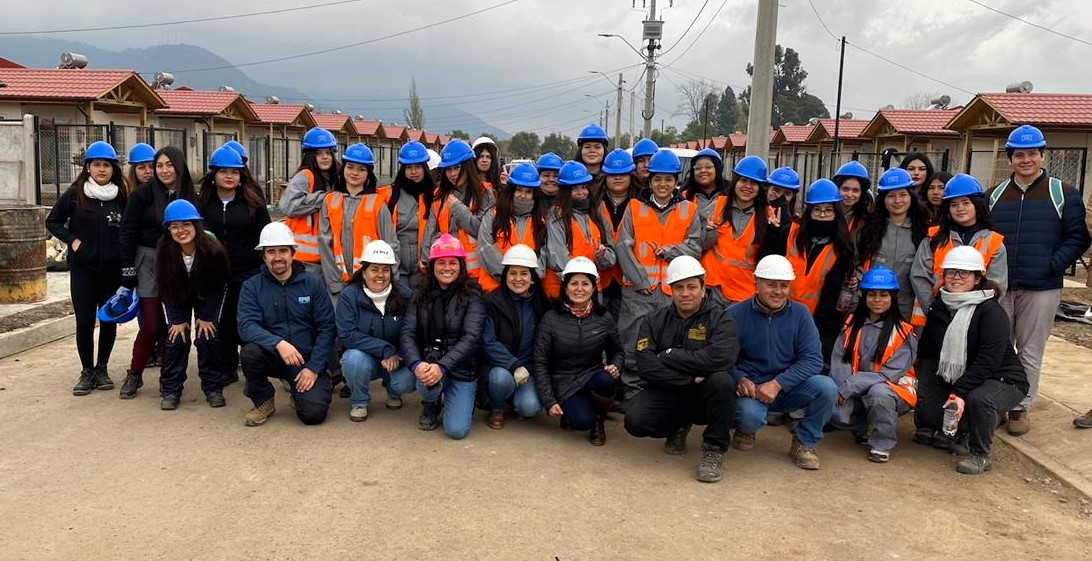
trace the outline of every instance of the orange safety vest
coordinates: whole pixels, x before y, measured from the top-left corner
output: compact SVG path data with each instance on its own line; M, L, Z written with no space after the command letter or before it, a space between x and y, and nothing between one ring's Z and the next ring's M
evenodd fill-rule
M787 258L793 266L795 278L790 285L790 297L808 307L809 311L814 314L819 299L820 293L830 269L834 266L836 257L832 243L828 244L820 252L809 273L807 271L807 254L799 252L796 245L796 239L799 232L799 223L794 223L791 227L787 245Z
M616 264L604 270L600 271L600 287L605 288L616 282L620 285L624 283L621 268L616 262ZM614 227L611 221L607 203L603 202L600 210L603 221L610 229L610 239L616 246L622 222L620 219L618 227Z
M583 256L595 262L595 251L601 240L601 232L595 220L589 215L587 219L588 229L588 236L583 236L583 230L575 218L571 218L571 227L573 234L573 246L568 259ZM543 287L546 294L551 299L560 298L561 284L560 278L554 270L548 269L543 278ZM607 286L605 276L601 274L597 284L600 290Z
M425 214L427 207L423 202L423 196L419 195L417 199L417 239L418 255L414 256L415 261L406 265L409 267L417 267L421 260L420 252L424 250L423 245L423 240L424 234L427 224L427 220ZM383 195L388 203L394 190L391 185L387 185L379 188L377 192ZM397 233L398 219L398 212L400 207L397 203L391 212L392 218L392 223Z
M744 231L736 238L731 221L727 220L718 227L715 245L701 256L700 262L706 270L705 282L709 286L718 288L726 299L737 303L753 296L755 287L754 272L756 262L757 246L753 243L755 235L755 218L753 214ZM712 217L720 216L727 202L727 197L720 197L713 207Z
M318 250L318 221L314 212L305 216L286 216L284 222L293 233L297 246L294 259L305 263L319 263L320 257ZM304 174L308 181L308 193L313 193L315 188L315 179L310 169L304 169L299 172Z
M329 194L325 200L325 208L330 221L335 265L341 272L343 281L347 282L360 266L365 246L371 241L379 239L377 219L380 207L387 203L389 193L364 194L355 214L351 219L353 227L352 240L348 240L352 246L353 262L347 266L344 261L344 243L342 239L342 226L346 217L344 213L344 204L345 194L336 191Z
M660 260L654 254L655 248L676 245L684 242L692 220L692 214L696 214L696 205L689 201L680 201L668 212L666 222L661 224L658 212L649 204L635 199L630 201L629 211L631 216L634 235L634 245L633 250L636 258L643 267L654 291L658 287L667 295L671 295L671 287L663 283L668 263ZM626 282L625 286L632 286L632 282Z
M987 235L979 238L972 244L979 252L983 254L985 266L988 272L992 259L1003 245L1004 236L998 232L990 230ZM933 252L933 275L935 280L933 290L934 297L943 285L943 270L942 265L947 253L956 247L949 232L948 239ZM911 322L915 326L924 326L926 317L926 310L921 309L920 302L915 299ZM931 226L928 231L928 242L939 233L939 226Z
M893 329L880 361L872 364L872 371L878 372L885 363L893 357L895 353L905 342L908 337L914 337L912 326L905 322L900 322L896 329ZM897 383L886 382L895 392L899 397L908 403L910 407L915 407L917 398L916 393L917 378L913 366ZM852 367L854 375L860 371L860 361L859 350L860 338L859 334L853 345L852 351ZM843 331L843 340L848 340L851 333L850 321L848 321Z
M476 280L480 281L481 273L477 248L477 238L460 229L455 234L451 230L452 228L450 210L450 206L446 204L440 205L446 201L438 200L433 202L432 213L436 216L438 232L456 235L462 244L467 254L466 262L468 275ZM470 208L471 213L475 212L475 208Z
M529 217L521 233L516 233L514 225L510 225L507 230L506 234L494 240L494 246L499 250L502 255L511 247L518 244L526 245L537 252L532 225L533 218ZM488 271L483 271L478 278L480 285L485 292L491 292L499 288L500 284Z

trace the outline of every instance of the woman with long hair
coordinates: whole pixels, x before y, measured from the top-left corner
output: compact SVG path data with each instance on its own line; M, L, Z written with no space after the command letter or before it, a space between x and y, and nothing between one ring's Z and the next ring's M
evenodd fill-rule
M690 161L690 169L686 180L681 189L682 196L687 200L698 204L699 212L703 211L714 204L726 192L727 184L724 174L722 157L714 149L706 148L697 152Z
M545 262L548 268L543 280L546 293L552 300L558 298L562 292L559 274L573 257L582 256L592 260L598 268L605 269L615 265L616 259L613 246L606 237L607 228L602 225L600 215L592 212L598 203L592 198L591 187L593 178L582 164L571 160L563 166L558 179L561 189L548 223L549 230Z
M637 141L632 148L632 154L633 162L635 166L634 177L636 183L635 187L639 192L649 188L649 178L648 165L650 158L660 149L654 140L648 138L644 138Z
M135 289L140 297L140 327L134 342L131 363L119 393L121 399L133 399L143 384L143 373L165 328L163 310L158 296L156 258L159 241L166 232L162 215L168 204L176 200L195 202L197 198L195 187L183 153L176 147L168 146L158 150L155 156L155 172L153 178L133 191L127 202L122 219L119 241L122 263L122 287L127 290Z
M206 234L201 215L189 200L172 201L164 211L164 226L167 232L159 241L157 251L157 284L168 327L166 339L166 352L160 378L161 410L175 410L180 404L191 347L191 323L193 323L192 344L197 348L198 370L202 390L210 407L223 407L226 403L223 393L222 358L220 353L218 332L224 300L231 274L227 252L215 238Z
M871 180L867 170L859 161L853 160L842 165L832 179L837 186L842 197L841 207L846 219L849 232L854 235L856 230L866 222L872 210Z
M442 149L440 166L440 178L423 239L431 245L441 234L449 234L457 238L466 252L467 273L476 280L481 274L477 237L480 231L482 218L495 205L495 195L493 189L485 187L476 168L473 149L464 140L454 139ZM422 268L427 267L428 263L421 263Z
M225 246L231 269L231 278L225 298L218 331L224 381L225 386L238 381L239 349L242 343L238 333L237 318L239 295L244 282L259 272L262 264L261 254L253 249L259 244L260 232L271 220L260 186L255 182L238 152L225 145L214 151L209 160L209 171L201 180L198 204L206 231L212 233Z
M564 162L561 157L551 151L539 157L536 163L536 169L538 170L542 184L539 190L544 203L543 207L548 210L553 207L559 191L558 178L558 174Z
M307 271L322 278L319 247L319 212L324 206L327 193L338 189L341 170L336 154L337 141L333 134L316 126L305 133L302 143L302 156L300 165L280 197L279 206L285 217L284 221L293 232L298 246L293 260L301 262Z
M785 224L799 217L798 201L797 196L801 186L799 175L794 169L788 166L784 166L775 169L769 173L766 191L768 207L780 217L785 217Z
M350 392L350 419L355 422L365 421L368 417L371 399L369 383L380 378L387 391L386 408L399 410L402 406L402 395L414 390L414 378L399 352L401 330L412 295L409 287L395 281L397 260L395 250L384 240L373 240L364 247L361 264L339 295L336 307L336 318L339 338L345 349L341 357L342 372Z
M434 196L435 184L427 166L430 157L427 148L421 142L411 141L400 148L398 159L399 165L394 181L389 185L379 189L387 195L387 203L398 239L398 267L396 278L408 286L415 286L423 274L420 267L422 242Z
M46 220L49 233L68 245L67 260L70 279L71 304L76 320L76 346L81 366L78 380L73 389L73 396L89 395L94 389L109 390L115 387L107 369L116 337L116 323L102 321L99 326L99 345L96 354L94 336L97 310L113 295L121 280L121 256L119 250L119 235L122 216L127 200L124 177L114 148L104 141L98 141L87 147L81 172L52 207Z
M912 191L915 195L920 197L928 187L930 178L934 175L935 169L931 161L925 154L918 152L908 152L902 159L898 168L905 170L910 175L912 182Z
M451 234L443 234L432 244L429 254L428 273L416 288L416 297L407 310L400 337L401 347L406 362L415 376L417 389L421 397L422 411L418 425L419 430L431 431L437 429L442 409L444 434L453 439L463 439L469 434L478 383L478 362L485 312L479 285L467 272L467 254L460 241Z
M601 169L609 144L609 138L605 130L597 124L589 124L582 129L577 138L577 152L572 159L584 165L592 176L597 179L601 173Z
M606 443L605 420L615 396L615 385L624 363L624 353L615 321L598 301L597 272L594 262L584 257L575 257L563 270L563 295L543 317L539 326L534 348L534 363L535 381L541 402L551 417L560 417L562 428L581 431L589 430L589 442L599 447Z
M484 185L489 189L497 189L507 180L501 167L498 148L495 142L491 138L483 136L475 140L472 145L476 170Z
M539 193L541 182L537 169L531 163L522 163L513 168L508 178L506 186L498 192L496 204L482 219L478 237L481 265L484 270L478 279L484 291L488 293L500 287L504 281L504 255L509 248L518 245L524 245L539 253L545 250L547 242L546 209Z
M127 160L128 166L128 172L126 179L125 189L127 195L144 183L151 180L154 173L154 162L156 151L153 147L145 143L137 143L132 146L129 152Z
M883 173L877 183L877 201L872 213L862 227L856 232L858 265L861 272L875 265L883 265L895 271L899 278L900 289L898 305L903 316L909 318L913 314L914 295L910 287L910 272L919 244L927 236L928 224L927 212L911 191L913 184L910 174L901 168L893 168Z
M1011 410L1027 395L1029 387L1027 376L1014 350L1008 317L998 301L998 290L986 277L982 254L971 246L959 246L948 252L942 264L944 284L935 303L930 307L922 336L915 368L919 382L914 441L943 449L950 449L955 455L964 457L955 468L960 474L979 475L991 469L992 434L998 425L998 414ZM954 438L944 432L944 411L949 407L954 407L958 428Z
M944 190L947 183L953 176L952 174L944 171L940 171L930 177L928 185L921 190L918 195L928 212L930 226L938 225L943 215L940 208L944 199Z
M605 177L602 201L599 207L599 221L607 238L607 245L613 247L617 245L623 219L629 207L629 202L640 194L636 177L636 167L633 157L624 149L614 149L605 158L602 172ZM623 278L621 267L616 263L614 265L600 270L601 296L604 304L612 316L617 321L621 305Z
M862 297L835 343L830 361L830 375L838 385L838 395L831 422L834 427L852 430L858 442L870 445L868 460L877 463L886 463L897 442L897 418L910 411L916 403L916 379L913 367L917 344L913 328L902 316L896 304L899 287L897 276L887 267L876 266L865 273L859 285Z

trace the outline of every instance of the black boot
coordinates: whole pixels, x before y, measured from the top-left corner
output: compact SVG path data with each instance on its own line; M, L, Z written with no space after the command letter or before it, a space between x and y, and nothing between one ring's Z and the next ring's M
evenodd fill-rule
M82 369L77 383L73 388L72 392L74 396L84 396L89 394L95 389L95 374L93 369L87 368Z
M595 423L589 433L589 441L594 446L603 446L606 442L605 421L613 400L611 397L604 397L591 393L591 401L596 411L596 416Z
M440 406L438 402L422 402L423 409L419 421L418 429L425 431L431 431L438 428L439 422Z
M103 366L96 366L93 370L95 378L95 387L99 390L111 390L115 387L114 383L108 374L107 368L104 364Z
M132 370L128 370L119 393L119 398L124 399L131 399L135 397L139 388L143 386L142 373L136 373Z

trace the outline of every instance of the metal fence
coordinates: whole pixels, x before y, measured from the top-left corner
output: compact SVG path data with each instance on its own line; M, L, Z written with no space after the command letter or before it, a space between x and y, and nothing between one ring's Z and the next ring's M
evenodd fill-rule
M237 140L237 135L232 133L218 133L203 131L201 144L200 161L203 169L205 161L206 163L214 150L220 147L227 142L233 140ZM196 172L195 179L199 175L201 174Z
M1044 167L1050 175L1076 187L1084 195L1087 176L1088 149L1084 147L1065 147L1053 148L1044 148ZM988 188L1008 179L1013 171L1005 150L985 150L983 151L972 151L969 155L967 168L981 180L987 183L983 186ZM985 164L980 163L985 160Z

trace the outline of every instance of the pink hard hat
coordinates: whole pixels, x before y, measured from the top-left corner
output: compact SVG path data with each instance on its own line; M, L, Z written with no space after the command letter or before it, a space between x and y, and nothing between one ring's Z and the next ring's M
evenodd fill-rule
M455 257L465 260L467 256L465 249L459 239L449 234L445 233L435 240L431 247L429 255L429 261L446 257Z

